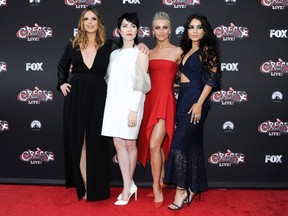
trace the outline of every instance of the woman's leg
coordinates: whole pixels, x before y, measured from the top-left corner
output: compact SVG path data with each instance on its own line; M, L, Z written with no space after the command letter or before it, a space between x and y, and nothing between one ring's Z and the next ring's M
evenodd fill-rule
M136 140L125 140L126 149L127 149L129 157L129 171L131 180L133 180L133 177L134 173L137 163L137 153Z
M163 201L163 197L162 190L160 184L160 179L162 167L162 162L161 147L166 134L165 125L165 120L161 119L160 119L158 123L153 127L152 133L150 139L150 146L149 144L151 158L150 159L151 168L153 179L153 184L154 202L161 202Z
M164 150L162 145L161 150L162 164L161 171L160 180L160 184L163 189L165 186L167 187L167 185L165 185L163 181L165 173L165 155Z
M188 201L190 194L190 193L188 189L184 189L177 186L174 199L174 202L167 207L172 210L177 210L182 208L184 204L185 200L189 205L189 199Z
M124 185L122 193L122 200L128 200L129 194L130 194L130 190L132 183L130 172L130 161L129 154L127 150L125 140L120 138L113 138L114 145L117 152L118 159L119 165L121 172L123 180L123 185Z
M87 162L86 157L86 135L84 134L83 146L82 147L80 162L80 166L79 164L81 174L85 188L86 192L83 198L86 199L87 199L87 177L86 160Z

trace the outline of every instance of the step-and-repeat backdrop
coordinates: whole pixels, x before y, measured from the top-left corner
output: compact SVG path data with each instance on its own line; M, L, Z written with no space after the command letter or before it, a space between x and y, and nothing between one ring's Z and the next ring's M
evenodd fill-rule
M222 188L261 188L288 188L288 182L288 71L288 26L287 22L288 12L288 0L61 0L0 0L0 129L0 183L41 184L64 184L62 121L63 96L56 91L57 77L57 65L67 43L76 33L78 18L83 8L93 4L102 14L107 31L108 38L117 40L116 23L119 16L125 12L137 12L140 20L139 40L152 49L155 44L151 31L151 21L156 11L165 11L170 15L173 25L172 43L178 45L186 18L193 13L200 13L207 16L221 45L221 68L223 72L223 89L211 95L212 109L206 122L204 142L209 187ZM110 144L111 170L111 185L120 185L122 181L112 140ZM135 180L139 186L151 185L151 175L149 163L145 170L139 163L135 175Z

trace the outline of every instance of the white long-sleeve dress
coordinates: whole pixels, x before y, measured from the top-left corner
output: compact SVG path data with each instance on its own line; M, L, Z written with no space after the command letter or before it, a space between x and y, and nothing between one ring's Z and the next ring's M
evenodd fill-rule
M106 101L103 120L102 131L102 135L112 137L116 137L126 139L137 139L138 134L143 115L143 110L144 106L145 96L142 92L133 90L135 74L135 66L139 50L136 46L135 48L118 49L112 52L110 56L110 61L107 72L108 76L108 84ZM130 110L137 112L137 125L134 127L128 127L128 115Z

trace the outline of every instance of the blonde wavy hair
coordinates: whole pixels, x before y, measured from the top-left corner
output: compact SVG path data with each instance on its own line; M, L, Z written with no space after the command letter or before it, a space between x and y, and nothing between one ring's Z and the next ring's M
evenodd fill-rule
M98 23L98 28L96 33L95 42L95 47L98 48L102 47L105 43L106 39L106 29L103 23L103 22L102 18L100 14L95 8L91 7L87 7L87 8L83 10L80 16L78 23L78 32L74 39L72 41L72 45L74 49L78 44L82 50L88 47L88 39L84 26L84 17L86 12L90 11L94 13L97 17Z

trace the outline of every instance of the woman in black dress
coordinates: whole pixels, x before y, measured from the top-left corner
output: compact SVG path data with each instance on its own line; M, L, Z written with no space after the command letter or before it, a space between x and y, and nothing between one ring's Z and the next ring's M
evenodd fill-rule
M220 80L221 74L219 70L219 61L218 44L217 39L206 17L197 14L189 16L185 24L185 29L181 41L181 47L183 51L181 64L178 66L181 73L180 78L180 86L176 111L176 130L173 139L167 162L164 181L170 184L177 185L173 204L168 205L170 210L178 210L182 208L184 203L190 204L195 196L197 194L208 189L206 176L205 163L203 148L203 127L210 108L210 104L209 97L212 90L220 88Z
M107 87L104 79L109 61L110 54L118 44L106 39L105 29L100 15L95 8L88 7L81 13L78 24L78 33L74 39L68 44L58 66L58 84L57 89L62 92L65 97L63 114L64 132L65 175L66 183L66 187L76 187L77 191L78 199L87 199L87 201L93 201L106 199L110 197L109 171L108 148L107 138L101 136L101 130ZM70 69L73 75L69 83L68 78Z
M76 187L78 199L87 199L87 201L93 201L106 199L110 197L110 189L108 147L108 138L101 135L103 115L106 97L107 87L105 78L111 52L117 48L118 44L111 40L106 40L106 30L99 12L94 8L89 6L82 11L78 23L78 32L75 38L67 45L64 53L58 65L58 82L57 89L62 92L64 96L63 118L65 169L65 173L66 187ZM149 49L145 44L141 43L138 46L142 52L148 53ZM71 81L67 81L71 70L72 76Z

